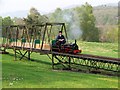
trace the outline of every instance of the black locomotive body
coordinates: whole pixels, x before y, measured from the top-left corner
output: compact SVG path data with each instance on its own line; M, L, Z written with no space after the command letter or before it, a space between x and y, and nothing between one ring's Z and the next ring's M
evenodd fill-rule
M59 44L59 42L55 41L52 42L52 51L66 53L72 53L76 54L77 53L81 53L81 49L80 51L79 48L77 44L76 45L76 41L75 39L75 43L71 44L70 43L66 44Z

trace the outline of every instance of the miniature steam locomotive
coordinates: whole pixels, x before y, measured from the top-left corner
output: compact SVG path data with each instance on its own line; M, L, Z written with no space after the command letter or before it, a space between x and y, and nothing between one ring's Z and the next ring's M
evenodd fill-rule
M61 45L56 42L58 41L53 40L52 43L52 51L66 53L73 53L74 54L81 53L81 49L80 51L79 48L77 44L76 45L76 41L75 39L75 43L71 44L61 44Z

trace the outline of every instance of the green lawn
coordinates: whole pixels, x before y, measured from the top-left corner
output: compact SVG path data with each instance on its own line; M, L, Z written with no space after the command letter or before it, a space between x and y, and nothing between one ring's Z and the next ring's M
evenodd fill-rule
M118 58L118 43L103 43L89 42L77 42L79 46L82 50L83 52L82 53L86 54L90 54L103 56L112 57Z
M12 50L9 50L10 54L6 55L2 55L2 77L2 84L3 88L118 88L118 77L114 76L108 76L96 74L92 74L79 72L61 71L56 70L52 70L51 63L51 61L47 56L43 55L40 56L38 53L33 53L31 57L36 61L21 60L14 61L14 58ZM83 53L99 55L115 57L117 57L117 44L103 43L105 44L99 43L82 42L78 42L81 47L83 51Z

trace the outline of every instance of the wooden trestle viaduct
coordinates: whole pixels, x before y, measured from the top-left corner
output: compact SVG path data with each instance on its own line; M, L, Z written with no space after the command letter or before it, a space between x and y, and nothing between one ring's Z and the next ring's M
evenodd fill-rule
M77 69L77 70L81 70L80 66L81 68L85 67L88 69L102 70L115 72L119 72L120 70L119 66L120 64L120 58L115 58L99 56L84 54L73 54L56 52L52 51L51 42L52 39L55 38L54 32L56 32L55 29L58 29L64 31L64 34L68 42L67 35L65 25L64 23L47 23L43 25L34 25L30 27L32 28L27 28L27 26L21 25L15 25L7 26L3 33L2 34L2 42L0 45L2 51L4 51L7 49L13 49L15 58L15 61L18 53L21 57L20 60L24 57L26 57L29 61L31 56L32 52L41 53L39 54L44 54L48 55L52 62L52 68L54 69L59 68L72 70ZM59 28L56 27L59 26ZM24 50L24 54L23 52Z

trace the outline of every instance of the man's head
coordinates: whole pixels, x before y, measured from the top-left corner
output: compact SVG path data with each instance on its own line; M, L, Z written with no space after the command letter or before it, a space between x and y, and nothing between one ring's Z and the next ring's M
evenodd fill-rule
M62 35L62 31L59 31L59 35Z

